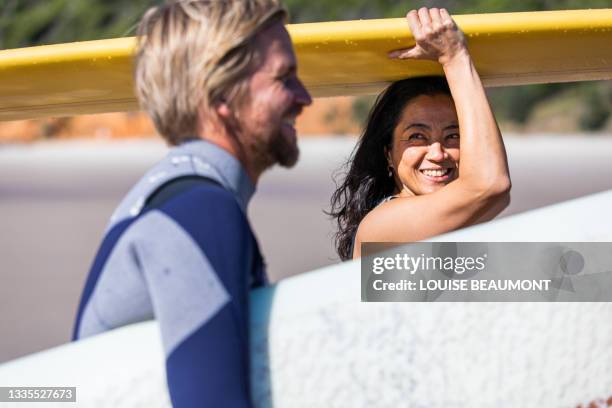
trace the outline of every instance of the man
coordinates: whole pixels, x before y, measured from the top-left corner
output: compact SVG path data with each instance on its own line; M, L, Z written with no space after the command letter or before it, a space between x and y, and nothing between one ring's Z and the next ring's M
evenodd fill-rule
M124 325L153 318L159 320L166 357L167 380L174 407L250 407L248 339L248 293L251 288L265 283L265 271L258 247L246 217L246 207L262 172L276 163L292 167L298 159L294 119L312 100L296 75L296 62L289 35L283 25L287 13L276 0L184 0L153 8L146 13L140 25L135 77L137 93L142 106L152 118L158 131L172 147L165 159L151 169L133 188L115 211L87 280L77 315L74 338L79 339Z

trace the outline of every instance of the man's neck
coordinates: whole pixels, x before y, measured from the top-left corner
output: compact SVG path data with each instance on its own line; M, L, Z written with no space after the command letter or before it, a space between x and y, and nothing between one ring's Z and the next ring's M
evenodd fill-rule
M205 130L201 130L198 135L198 137L220 147L236 158L241 163L252 182L256 185L260 176L262 171L257 170L256 166L240 141L238 135L231 133L225 128L220 129L216 126L214 127L210 126Z

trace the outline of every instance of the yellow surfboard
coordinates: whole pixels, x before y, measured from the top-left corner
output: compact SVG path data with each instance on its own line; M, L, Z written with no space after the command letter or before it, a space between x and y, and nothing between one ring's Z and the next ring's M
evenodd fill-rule
M469 47L485 85L493 86L608 79L612 79L612 9L460 15L455 16L455 20L468 37ZM132 55L135 43L133 38L116 39L71 43L0 51L0 120L8 120L118 111L138 110L138 105L133 93L132 72ZM441 73L440 67L434 62L389 60L386 55L389 51L414 45L404 18L300 24L288 25L298 57L300 77L315 97L377 93L388 83L402 78Z

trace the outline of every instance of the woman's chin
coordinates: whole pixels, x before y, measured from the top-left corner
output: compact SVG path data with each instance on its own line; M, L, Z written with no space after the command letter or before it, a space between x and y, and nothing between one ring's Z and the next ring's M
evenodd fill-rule
M423 174L418 174L416 178L411 180L411 183L403 183L403 190L401 195L406 197L416 195L422 195L429 194L435 192L439 190L454 180L457 177L447 178L437 180L421 175Z
M439 190L444 187L447 183L437 183L428 182L424 183L421 183L418 190L423 194L430 194L435 192Z

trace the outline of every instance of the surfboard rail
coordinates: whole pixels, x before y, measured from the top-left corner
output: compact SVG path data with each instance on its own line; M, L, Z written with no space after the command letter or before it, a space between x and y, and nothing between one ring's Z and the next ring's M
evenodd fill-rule
M612 9L577 10L455 15L457 23L467 35L471 52L485 85L492 86L612 79ZM138 104L133 92L132 59L135 43L134 37L50 45L0 51L0 121L42 117L138 110ZM412 46L414 42L403 18L296 24L287 26L293 40L299 62L300 75L310 92L316 97L347 95L375 94L390 82L403 78L443 73L437 63L423 61L405 61L389 60L386 55L391 50Z

